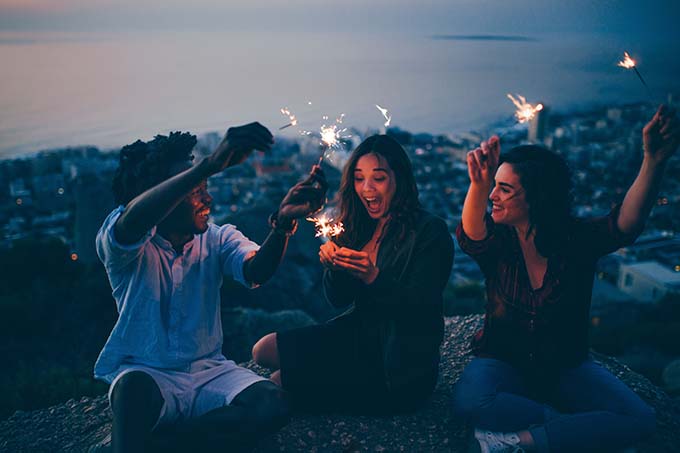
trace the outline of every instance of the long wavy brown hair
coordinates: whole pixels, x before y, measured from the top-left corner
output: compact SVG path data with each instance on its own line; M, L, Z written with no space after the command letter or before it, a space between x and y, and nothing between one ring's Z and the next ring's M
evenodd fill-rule
M572 217L573 189L570 167L562 156L541 146L535 145L521 145L510 150L500 156L500 163L506 163L511 165L514 172L518 174L526 195L526 201L529 207L529 216L530 226L527 236L535 230L534 242L539 253L546 258L562 252L568 242L564 240L568 234Z
M357 249L363 247L371 238L377 225L377 220L372 219L367 212L354 187L354 173L358 160L363 156L372 153L385 160L394 173L396 189L390 204L389 211L391 218L384 234L396 232L402 240L408 231L413 227L417 210L421 207L418 197L418 191L410 160L402 146L394 139L386 135L373 135L365 140L354 150L344 168L339 191L340 202L339 206L340 212L339 220L344 224L345 230L336 240L339 245Z

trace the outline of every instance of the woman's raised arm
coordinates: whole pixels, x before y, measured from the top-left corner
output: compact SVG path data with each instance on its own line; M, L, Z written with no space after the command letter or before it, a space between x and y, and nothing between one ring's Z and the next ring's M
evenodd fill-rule
M680 122L674 110L662 105L643 129L643 142L644 152L642 164L638 175L627 192L620 210L617 224L622 233L632 233L642 228L655 202L667 163L670 158L677 150L680 143Z
M484 219L488 202L488 197L494 182L494 177L498 166L500 151L500 144L498 136L494 136L487 142L482 142L481 147L469 152L467 156L467 161L470 184L464 203L462 215L462 223L465 234L472 240L483 240L487 234L485 221Z

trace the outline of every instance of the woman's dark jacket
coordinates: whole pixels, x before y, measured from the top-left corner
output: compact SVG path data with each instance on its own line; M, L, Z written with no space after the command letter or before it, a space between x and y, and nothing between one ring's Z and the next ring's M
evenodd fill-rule
M327 300L337 308L354 304L343 316L357 317L357 329L366 331L366 338L378 338L388 392L399 397L421 399L433 390L437 379L439 360L439 347L443 337L443 302L442 293L446 285L453 265L454 249L453 241L446 224L442 219L419 209L413 226L401 239L397 228L389 228L378 251L377 264L379 275L372 284L367 285L344 271L325 270L323 284Z

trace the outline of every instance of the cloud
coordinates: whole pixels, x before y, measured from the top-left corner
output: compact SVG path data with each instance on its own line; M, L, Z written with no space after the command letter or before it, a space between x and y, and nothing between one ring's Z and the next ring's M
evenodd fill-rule
M432 35L431 38L435 40L469 41L510 41L533 42L538 41L536 38L516 35Z

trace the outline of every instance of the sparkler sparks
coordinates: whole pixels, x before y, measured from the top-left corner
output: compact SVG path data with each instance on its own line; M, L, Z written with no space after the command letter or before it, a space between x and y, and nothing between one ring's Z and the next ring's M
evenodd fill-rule
M635 68L636 64L635 60L632 59L628 53L629 52L624 52L624 59L618 63L618 66L628 69Z
M640 73L637 68L635 60L632 59L628 53L628 52L624 51L624 59L616 64L620 67L627 69L633 69L643 85L646 89L650 97L653 98L652 92Z
M279 110L282 114L288 117L290 122L283 126L279 127L279 130L282 130L288 127L297 125L297 119L295 115L290 112L287 108L283 108Z
M336 124L329 126L322 126L320 131L322 143L329 147L336 146L339 138L339 132Z
M334 223L334 219L330 218L325 215L321 215L320 217L309 217L305 220L315 223L316 232L315 237L321 237L328 238L337 236L345 231L342 222Z
M376 104L376 108L380 111L386 120L385 124L384 122L384 127L386 127L387 128L390 124L392 118L390 114L389 116L388 110Z
M320 129L321 143L320 143L324 148L318 162L319 166L328 152L340 149L340 140L351 137L351 135L343 135L348 129L340 127L344 119L345 114L343 113L336 119L334 124L329 125L323 124ZM324 121L328 121L328 116L323 116ZM308 135L312 133L306 131L303 133Z
M519 123L524 123L530 121L537 113L543 109L543 105L539 103L535 107L527 102L526 103L526 98L518 94L516 100L511 94L507 94L507 96L513 103L517 108L515 116Z

